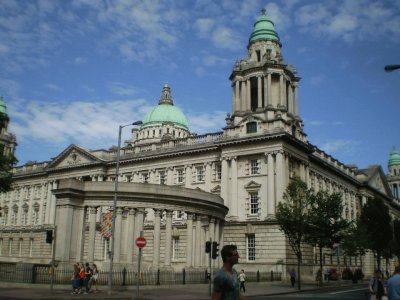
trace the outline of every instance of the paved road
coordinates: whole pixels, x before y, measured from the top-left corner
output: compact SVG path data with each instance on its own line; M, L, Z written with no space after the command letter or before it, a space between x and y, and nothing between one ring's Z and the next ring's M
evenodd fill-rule
M252 300L283 299L288 300L309 299L318 300L335 299L358 300L365 300L366 298L365 292L368 290L364 287L356 286L354 287L339 287L335 289L321 290L316 291L308 292L307 291L298 293L281 295L267 296L263 296L247 297L248 300Z

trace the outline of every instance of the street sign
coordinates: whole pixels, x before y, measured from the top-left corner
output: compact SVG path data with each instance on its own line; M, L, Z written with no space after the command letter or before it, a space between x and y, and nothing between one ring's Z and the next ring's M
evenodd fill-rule
M136 240L136 245L138 248L142 248L146 246L147 242L145 238L143 237L138 237Z

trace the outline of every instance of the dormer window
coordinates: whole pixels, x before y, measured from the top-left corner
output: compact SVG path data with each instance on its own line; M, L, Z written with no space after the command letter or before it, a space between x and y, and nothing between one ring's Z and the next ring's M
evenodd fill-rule
M256 50L257 60L257 62L260 62L261 60L261 55L260 50Z
M249 133L256 133L257 131L257 123L255 122L250 122L246 124L246 132Z

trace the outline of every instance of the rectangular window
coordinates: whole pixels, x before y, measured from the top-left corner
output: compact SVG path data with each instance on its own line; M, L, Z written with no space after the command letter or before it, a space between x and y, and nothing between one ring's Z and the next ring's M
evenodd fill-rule
M33 251L34 239L32 238L30 239L29 248L29 257L32 257L33 255Z
M28 211L24 210L22 214L22 219L21 221L22 225L27 225L28 219Z
M37 209L33 209L32 216L32 221L34 225L37 225L39 222L39 210Z
M255 258L256 251L255 244L255 236L254 234L252 235L247 235L247 260L249 261L253 261L257 260Z
M172 255L173 255L172 259L174 260L178 260L180 258L179 251L179 238L175 237L173 237L172 250Z
M256 192L252 192L254 193L250 193L250 214L255 215L253 214L258 214L259 208L259 200L258 193Z
M11 219L11 223L12 225L16 225L17 221L17 211L15 210L12 211Z
M221 164L217 164L216 167L216 180L221 180L222 176L222 169Z
M257 174L261 173L260 172L260 164L259 160L255 159L250 161L250 172L252 175Z
M199 182L204 182L204 169L201 165L201 167L196 167L196 181Z
M250 122L246 124L246 129L247 133L256 133L257 131L257 123L255 122Z
M162 185L166 184L166 176L165 171L160 171L159 174L159 183Z
M149 179L149 175L147 172L145 173L140 174L142 175L142 183L148 183Z
M19 239L18 246L18 256L21 257L22 255L22 251L23 239Z
M3 224L4 226L7 225L8 219L8 211L5 211L3 215Z
M184 170L182 169L178 169L177 172L177 183L184 183Z
M8 251L8 255L11 256L12 256L12 246L13 240L11 239L9 239Z

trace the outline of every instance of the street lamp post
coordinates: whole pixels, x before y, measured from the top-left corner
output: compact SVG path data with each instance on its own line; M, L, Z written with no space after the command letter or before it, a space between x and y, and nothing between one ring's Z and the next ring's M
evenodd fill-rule
M137 122L130 123L126 125L120 125L119 127L118 144L117 148L116 165L116 173L115 178L113 203L112 218L112 229L111 227L112 232L111 234L112 240L111 249L109 253L110 264L109 269L109 294L111 294L112 286L112 276L113 262L115 243L115 228L116 210L118 195L119 172L120 158L121 140L122 128L129 126L134 126L141 125L143 121L135 121Z

